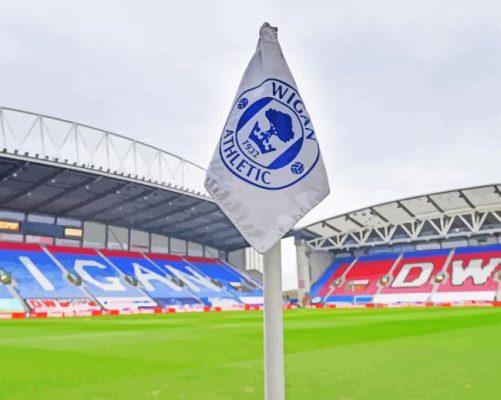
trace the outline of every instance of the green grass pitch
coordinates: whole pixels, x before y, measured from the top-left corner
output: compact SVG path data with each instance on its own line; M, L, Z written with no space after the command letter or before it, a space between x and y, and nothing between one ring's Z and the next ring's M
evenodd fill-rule
M152 315L36 320L0 321L0 399L54 400L157 399L216 400L263 399L262 312L240 312ZM285 312L285 335L287 400L419 399L499 399L499 379L501 371L501 308L401 308L397 309L357 309L291 310Z

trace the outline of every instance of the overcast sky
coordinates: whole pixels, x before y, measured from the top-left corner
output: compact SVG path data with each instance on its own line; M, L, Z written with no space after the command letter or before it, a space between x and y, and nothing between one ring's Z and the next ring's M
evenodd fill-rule
M300 225L356 208L407 196L501 181L501 2L337 2L167 1L24 1L0 0L0 105L74 120L148 142L204 166L208 165L243 72L255 48L260 25L266 21L278 27L282 48L313 121L329 175L332 194L302 221ZM285 284L292 287L293 277L289 271ZM294 257L288 257L287 263L292 266Z

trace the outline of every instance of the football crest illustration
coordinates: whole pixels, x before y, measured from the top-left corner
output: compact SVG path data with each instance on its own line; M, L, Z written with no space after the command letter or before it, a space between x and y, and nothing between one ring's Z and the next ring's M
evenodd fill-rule
M244 92L237 100L228 119L220 142L219 151L224 164L234 175L251 184L265 189L274 190L289 187L304 178L313 169L319 158L319 148L312 125L299 93L292 86L275 79L267 79L260 85Z
M262 154L272 152L278 150L269 142L273 135L276 135L282 142L286 142L292 139L294 136L292 129L292 120L289 115L270 108L264 113L269 122L269 131L262 132L258 121L256 121L249 137L259 148Z

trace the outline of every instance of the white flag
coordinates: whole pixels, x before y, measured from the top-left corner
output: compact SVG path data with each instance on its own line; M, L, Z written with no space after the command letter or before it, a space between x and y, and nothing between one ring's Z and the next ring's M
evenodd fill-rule
M234 103L208 170L205 182L206 189L252 247L261 252L268 250L292 228L296 222L329 194L329 188L327 176L312 122L282 53L277 37L277 29L266 23L261 28L257 49L244 74Z

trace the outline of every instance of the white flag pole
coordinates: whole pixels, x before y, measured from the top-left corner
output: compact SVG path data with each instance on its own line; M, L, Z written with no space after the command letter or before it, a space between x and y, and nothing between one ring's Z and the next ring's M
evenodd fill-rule
M264 288L264 361L265 383L265 400L285 400L284 353L283 326L282 274L281 261L281 241L278 241L273 247L264 253L263 262Z

